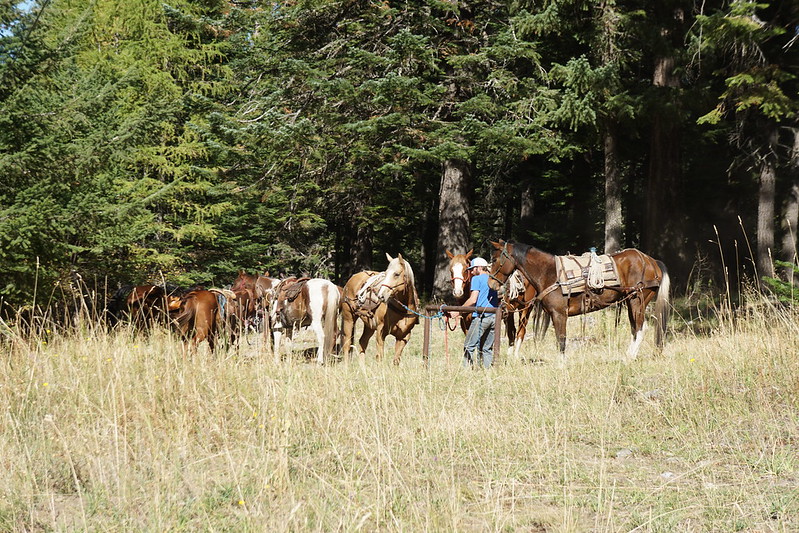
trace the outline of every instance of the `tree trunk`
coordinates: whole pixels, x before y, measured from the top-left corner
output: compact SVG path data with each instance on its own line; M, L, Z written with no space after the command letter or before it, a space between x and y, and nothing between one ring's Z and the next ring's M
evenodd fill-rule
M764 276L774 277L772 254L774 250L775 236L774 218L775 212L776 164L773 150L776 146L777 136L777 131L774 127L769 135L769 140L765 155L761 158L758 200L757 233L757 258L758 280Z
M794 139L793 148L790 155L788 173L791 179L791 187L785 200L781 224L783 233L780 257L783 261L796 264L798 259L797 254L797 225L799 221L799 127L793 130ZM785 279L795 284L799 283L799 279L794 276L793 269L784 268Z
M522 242L531 243L534 229L534 218L535 196L533 180L529 179L526 186L521 194L520 218L519 222L518 233L519 238Z
M676 96L668 89L679 87L679 79L674 73L674 56L657 58L653 80L654 85L661 88L664 104L654 113L650 146L650 159L645 191L646 207L644 218L644 233L643 237L644 251L666 262L673 271L682 272L687 268L689 258L685 245L685 213L682 197L681 176L680 131L675 107L677 103Z
M661 22L661 54L655 58L653 77L654 97L658 104L653 113L650 147L650 160L645 186L645 205L642 240L644 251L664 261L670 269L673 279L684 278L690 266L690 258L686 242L686 227L681 174L680 132L679 123L680 118L679 97L676 90L681 85L676 69L676 50L682 46L685 32L685 14L682 8L665 3L656 6L656 16Z
M605 220L604 253L613 253L623 248L623 231L624 227L622 211L622 192L621 175L618 163L618 151L616 131L614 125L608 120L605 127L604 136L604 150L605 160L604 164L605 178Z
M343 285L354 274L362 270L371 268L372 260L372 230L370 226L365 226L358 227L353 223L348 226L347 231L342 232L340 237L341 247L341 264L338 268L338 277Z
M443 168L439 196L439 230L433 296L443 298L451 293L448 266L448 259L444 250L449 250L455 253L464 253L473 247L470 241L470 205L469 201L470 183L470 168L468 162L461 160L446 160L443 164Z

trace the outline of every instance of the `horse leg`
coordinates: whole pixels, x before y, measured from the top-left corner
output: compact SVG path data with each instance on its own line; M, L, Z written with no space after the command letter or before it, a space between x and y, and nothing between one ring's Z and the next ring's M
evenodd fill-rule
M393 362L394 365L399 365L403 350L407 343L406 338L397 338L395 344L395 352Z
M322 323L320 319L314 319L311 324L311 327L314 332L316 336L318 346L317 353L317 363L321 365L324 364L325 331L323 327Z
M565 354L566 338L566 332L567 312L565 306L563 310L554 310L550 312L550 317L555 333L558 344L559 351L563 355Z
M505 318L506 327L507 331L509 346L514 346L517 338L517 331L515 321L515 312L509 312Z
M342 357L348 358L351 356L352 344L355 326L355 320L350 311L344 305L341 312L342 318L342 328L341 333L342 339L341 343Z
M632 339L627 351L628 358L632 359L636 359L638 351L643 340L646 325L645 321L644 304L640 297L636 296L627 301L628 316L632 333Z
M374 334L376 330L364 325L362 334L359 339L359 343L360 351L359 355L364 356L368 345L369 341ZM379 353L378 356L379 359Z
M519 318L519 324L517 332L516 332L514 348L514 357L518 360L521 346L524 340L526 333L526 329L531 312L532 306L527 305L520 313Z
M279 363L281 359L280 358L280 344L283 333L282 332L282 326L276 325L273 329L273 351L274 359L275 363Z

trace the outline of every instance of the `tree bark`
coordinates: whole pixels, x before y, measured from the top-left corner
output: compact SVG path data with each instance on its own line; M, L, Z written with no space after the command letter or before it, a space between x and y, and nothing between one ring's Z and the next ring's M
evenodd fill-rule
M764 276L774 277L772 255L774 250L775 236L774 218L775 212L776 166L774 151L777 139L777 131L774 127L769 135L769 139L765 155L761 157L758 199L757 236L757 258L758 280Z
M444 161L439 196L439 231L433 292L434 297L444 298L451 292L448 268L448 259L444 250L449 250L455 253L464 253L472 248L470 230L470 167L467 161L456 159Z
M799 127L793 130L794 141L789 160L788 172L790 177L790 189L786 197L783 209L783 215L781 223L783 233L782 238L780 257L783 261L796 264L799 259L797 252L797 224L799 224ZM799 283L791 268L786 268L784 271L785 279L795 284Z
M616 131L614 125L608 120L605 125L604 138L604 151L605 159L604 163L605 179L605 220L604 253L613 253L623 248L623 234L624 224L622 210L622 190L621 175L618 163L618 149Z

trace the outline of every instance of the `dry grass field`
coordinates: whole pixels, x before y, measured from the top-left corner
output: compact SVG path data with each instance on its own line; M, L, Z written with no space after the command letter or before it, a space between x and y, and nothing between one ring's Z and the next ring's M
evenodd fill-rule
M57 332L44 327L27 336L8 326L2 333L0 368L0 531L640 531L798 531L799 520L799 316L764 304L745 317L672 317L674 327L663 354L655 356L650 329L637 361L624 362L629 333L626 323L615 329L612 312L570 322L566 365L560 364L551 330L542 343L526 342L520 360L509 359L489 371L470 371L459 366L460 331L448 337L449 364L444 355L444 333L433 323L433 354L428 368L421 363L422 327L417 325L400 367L370 357L318 366L301 356L311 337L301 336L291 359L277 365L254 336L240 350L209 354L205 348L184 362L178 341L165 330L142 336L124 328L109 334L86 323L75 331Z

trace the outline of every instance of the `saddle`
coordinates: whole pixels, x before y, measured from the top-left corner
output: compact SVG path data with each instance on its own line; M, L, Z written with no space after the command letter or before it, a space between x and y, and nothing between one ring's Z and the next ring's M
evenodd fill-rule
M616 287L620 286L619 278L614 259L607 254L597 255L593 250L578 256L572 255L556 256L556 267L558 282L564 295L567 296L585 292L586 290L599 291L606 287Z
M293 306L289 309L289 305L296 301L305 285L312 278L304 277L302 278L288 278L280 282L276 290L275 299L276 304L272 312L274 317L279 317L282 324L290 324L299 320L306 315L306 307L305 302L301 300L297 305ZM279 327L277 323L275 327Z
M301 278L289 278L285 280L279 290L279 300L282 301L293 302L298 297L304 286L311 278L307 277Z
M377 290L379 286L385 278L385 272L375 272L369 271L370 275L366 280L358 291L354 301L353 312L358 316L366 318L372 318L376 309L381 303L377 297Z

